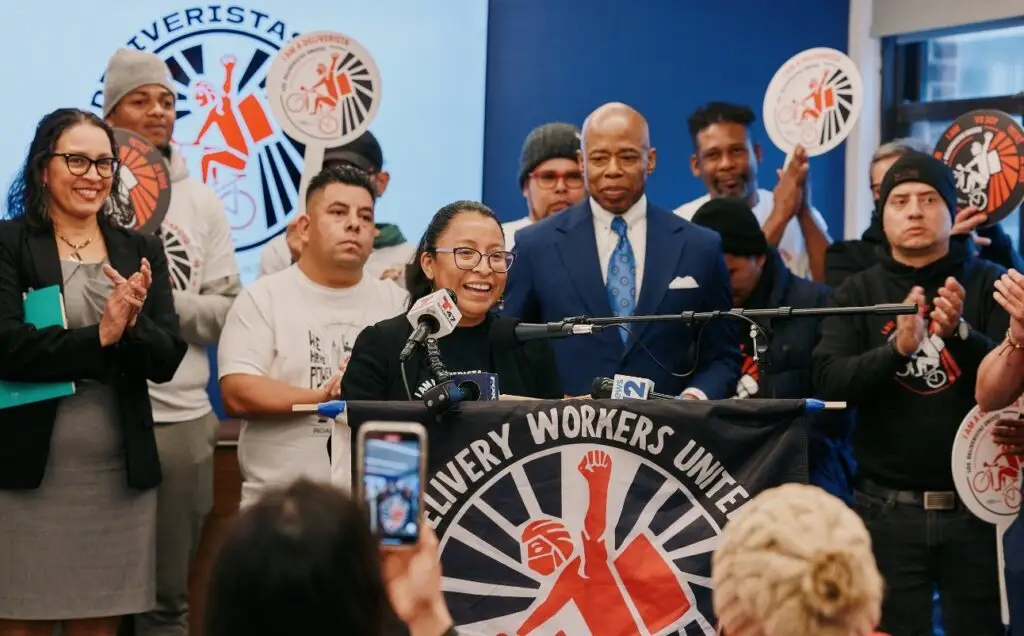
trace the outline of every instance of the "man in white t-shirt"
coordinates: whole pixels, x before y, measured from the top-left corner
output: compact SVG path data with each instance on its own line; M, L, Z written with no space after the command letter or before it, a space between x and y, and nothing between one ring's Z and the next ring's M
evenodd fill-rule
M253 504L264 490L304 476L319 481L330 482L330 463L326 446L332 425L313 414L293 414L293 405L312 404L338 398L341 378L357 335L363 328L403 312L408 294L392 281L365 276L364 268L373 246L375 187L368 173L348 166L324 171L311 180L306 197L306 213L299 220L297 229L306 244L296 265L258 279L240 294L229 314L220 342L218 363L223 400L229 414L244 419L238 443L238 457L243 479L241 506ZM334 446L347 458L349 444Z
M163 478L157 493L156 608L135 617L135 633L139 636L186 636L188 632L188 579L205 519L213 506L213 459L219 423L207 392L210 370L207 347L216 345L229 309L241 288L230 227L220 197L208 186L190 176L184 157L171 143L176 118L175 105L178 90L162 57L131 48L118 50L111 58L104 76L103 111L107 123L143 136L168 160L171 186L170 206L158 232L164 244L176 311L180 319L181 333L190 346L171 383L148 385Z
M365 266L365 275L377 278L387 278L405 286L405 267L415 255L417 246L407 241L397 224L377 223L372 252ZM381 146L371 131L367 131L347 145L326 149L322 169L344 166L350 166L366 171L374 182L378 199L384 194L390 182L390 173L383 168L384 161ZM261 255L260 277L283 270L297 260L303 246L297 231L298 216L288 224L286 231L268 242Z
M710 197L729 196L745 199L762 225L770 246L777 248L785 264L795 275L823 282L825 252L831 241L826 223L820 213L810 205L808 159L805 151L798 148L788 166L778 173L779 181L774 191L759 188L757 181L758 164L762 161L761 147L751 141L749 128L757 119L750 107L721 102L711 102L698 109L689 117L688 126L694 145L691 166L693 175L701 179L709 194L678 207L674 212L688 221Z
M515 243L515 233L519 230L582 201L586 193L582 172L578 163L577 154L580 148L580 131L571 124L558 122L545 124L534 129L528 136L521 150L519 176L519 185L527 204L529 213L526 217L502 224L507 250L513 250Z

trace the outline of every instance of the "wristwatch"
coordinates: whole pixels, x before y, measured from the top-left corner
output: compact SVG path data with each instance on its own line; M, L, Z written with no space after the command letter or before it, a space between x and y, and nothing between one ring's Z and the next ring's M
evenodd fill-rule
M971 329L970 325L966 321L962 316L954 331L955 336L962 341L966 341L969 337Z

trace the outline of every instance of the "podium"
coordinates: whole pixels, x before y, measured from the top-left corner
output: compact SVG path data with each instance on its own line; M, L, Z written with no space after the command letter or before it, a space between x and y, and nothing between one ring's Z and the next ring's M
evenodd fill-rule
M759 491L785 483L808 481L807 428L803 420L808 400L618 401L607 400L501 401L464 403L437 419L419 402L349 402L335 421L331 471L337 484L349 486L352 474L352 452L339 452L339 440L352 440L358 427L368 421L416 421L427 426L429 441L427 480L422 486L425 520L434 527L440 540L446 599L457 626L466 633L511 634L537 629L537 633L591 633L600 621L603 633L659 633L668 630L714 634L710 581L710 559L723 525ZM583 589L604 588L598 608Z

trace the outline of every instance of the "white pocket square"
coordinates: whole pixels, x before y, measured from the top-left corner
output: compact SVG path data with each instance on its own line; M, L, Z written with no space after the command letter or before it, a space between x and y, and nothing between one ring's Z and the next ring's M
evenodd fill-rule
M699 285L695 279L691 276L686 276L684 277L677 277L670 282L668 289L672 290L683 289L694 289L699 288Z

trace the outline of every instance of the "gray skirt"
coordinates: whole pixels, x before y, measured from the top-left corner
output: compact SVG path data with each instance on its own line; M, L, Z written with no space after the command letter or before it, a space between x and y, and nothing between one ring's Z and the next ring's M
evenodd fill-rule
M109 387L85 380L77 383L77 394L61 401L55 423L44 479L40 489L29 491L0 491L0 618L27 620L62 620L126 615L150 610L155 604L156 490L141 492L127 488L125 459L114 394Z

